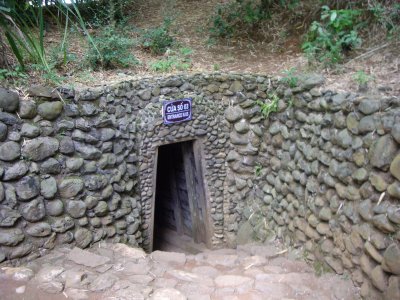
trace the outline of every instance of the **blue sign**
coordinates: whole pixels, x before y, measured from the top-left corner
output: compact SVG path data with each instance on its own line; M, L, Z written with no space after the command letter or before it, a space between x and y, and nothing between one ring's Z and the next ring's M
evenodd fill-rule
M164 124L173 124L191 120L192 118L192 98L186 98L172 101L162 101L163 107L163 118Z

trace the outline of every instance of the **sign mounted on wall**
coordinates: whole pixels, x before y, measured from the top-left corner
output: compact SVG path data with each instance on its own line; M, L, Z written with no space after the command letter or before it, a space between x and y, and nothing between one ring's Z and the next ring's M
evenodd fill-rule
M173 124L191 120L192 118L192 98L184 98L179 100L169 101L162 101L163 107L162 112L164 124Z

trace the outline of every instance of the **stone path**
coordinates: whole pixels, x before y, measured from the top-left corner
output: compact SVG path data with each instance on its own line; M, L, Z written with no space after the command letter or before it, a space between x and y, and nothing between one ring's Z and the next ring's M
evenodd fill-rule
M39 300L53 299L78 299L137 300L142 299L165 300L174 300L187 299L191 300L226 299L269 299L273 300L290 299L314 299L318 300L331 299L359 299L357 290L353 286L351 280L329 273L319 277L314 274L314 270L304 262L288 258L289 254L273 245L251 245L239 246L237 250L227 249L201 252L195 255L187 255L183 253L156 251L149 255L136 248L131 248L123 244L109 244L101 242L87 250L63 248L57 248L46 255L21 267L11 267L1 266L0 271L0 300L19 299Z

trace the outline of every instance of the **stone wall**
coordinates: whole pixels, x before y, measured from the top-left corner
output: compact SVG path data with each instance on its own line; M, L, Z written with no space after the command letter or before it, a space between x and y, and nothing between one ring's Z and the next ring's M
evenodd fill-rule
M370 299L395 299L400 298L400 231L400 181L400 99L372 97L347 93L337 93L314 88L307 90L307 82L300 87L280 91L280 86L274 87L281 98L278 113L272 114L262 125L259 137L248 129L254 119L246 115L246 101L226 111L237 117L228 118L232 124L231 143L236 147L227 155L230 166L227 178L231 203L237 202L239 207L233 212L240 221L237 242L245 242L250 233L260 240L278 238L293 246L304 246L304 256L319 268L321 262L336 272L352 279L355 284L361 287L362 297ZM253 147L251 154L256 155L249 158L238 147ZM251 174L251 167L244 173L244 165L255 167L257 175ZM233 224L226 223L227 230Z
M337 273L347 275L360 287L364 298L397 298L400 287L400 232L400 99L324 91L320 76L303 76L296 88L289 88L283 83L265 76L223 74L199 75L143 79L78 91L63 89L52 91L37 87L31 89L29 98L24 99L0 89L0 143L0 261L5 259L11 263L35 258L57 244L70 243L83 248L100 239L110 239L149 249L154 195L155 154L158 146L170 143L196 139L202 143L204 176L210 217L211 244L216 247L231 246L254 239L262 241L277 238L292 246L303 247L306 259L324 263ZM193 97L193 121L167 127L162 124L160 99L175 99L183 97ZM277 111L264 118L260 110L272 108L261 104L259 100L278 98Z
M0 177L0 261L7 259L11 261L22 258L30 260L46 252L57 244L72 243L82 248L102 239L107 239L137 245L141 242L140 221L140 202L136 192L137 178L137 158L134 146L135 134L133 107L124 97L112 96L96 90L74 95L73 91L67 90L52 94L49 90L37 87L29 91L33 96L27 99L20 99L15 95L0 89L0 102L4 110L0 115Z

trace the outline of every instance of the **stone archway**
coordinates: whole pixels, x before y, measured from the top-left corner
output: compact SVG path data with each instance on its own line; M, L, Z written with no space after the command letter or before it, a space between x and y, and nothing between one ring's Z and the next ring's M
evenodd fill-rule
M153 250L153 243L156 191L158 150L161 146L189 141L194 141L194 154L197 158L197 163L201 164L201 180L203 181L205 202L204 207L205 214L204 219L204 243L211 248L224 244L224 213L223 209L225 176L226 172L225 159L229 142L229 127L224 118L224 106L220 103L208 101L197 95L193 99L193 117L192 121L171 125L163 125L161 113L161 103L150 103L139 113L136 124L138 133L137 138L139 156L139 183L141 194L142 218L143 248L148 251Z

